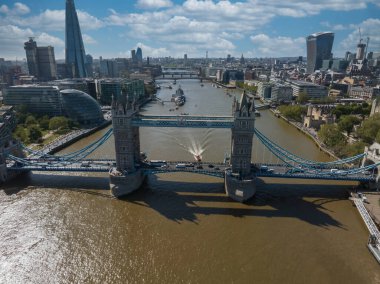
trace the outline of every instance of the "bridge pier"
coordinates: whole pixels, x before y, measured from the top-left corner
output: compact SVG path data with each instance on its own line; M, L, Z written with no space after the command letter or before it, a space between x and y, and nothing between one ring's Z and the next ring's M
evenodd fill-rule
M245 201L253 197L256 191L255 178L251 169L251 161L252 145L254 130L255 115L254 102L250 100L244 90L239 103L235 99L233 106L234 124L231 130L232 131L231 154L231 158L230 162L231 166L231 170L227 170L225 174L225 190L227 195L234 200L241 202Z

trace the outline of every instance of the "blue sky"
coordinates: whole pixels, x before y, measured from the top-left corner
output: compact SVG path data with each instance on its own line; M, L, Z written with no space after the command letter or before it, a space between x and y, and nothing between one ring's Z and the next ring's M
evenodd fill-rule
M343 56L347 50L354 51L359 38L359 26L364 39L370 37L369 51L380 51L380 0L321 0L317 1L291 0L286 1L270 0L241 0L237 1L197 0L109 0L105 1L83 0L75 0L85 45L86 53L92 54L96 58L101 56L105 58L130 57L130 50L139 46L143 48L143 56L162 57L166 56L181 57L187 52L188 57L204 57L207 50L210 57L225 57L228 53L239 58L243 53L245 57L273 57L306 55L305 37L312 33L322 31L332 31L336 34L333 49L334 56ZM23 44L30 36L34 36L39 46L50 45L54 46L57 60L64 58L64 19L65 0L26 0L22 1L0 0L0 56L8 59L25 58Z

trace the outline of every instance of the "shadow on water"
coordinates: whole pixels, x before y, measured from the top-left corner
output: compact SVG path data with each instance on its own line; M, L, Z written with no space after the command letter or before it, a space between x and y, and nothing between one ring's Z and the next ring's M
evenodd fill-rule
M282 218L296 218L313 225L325 227L333 226L343 228L342 224L329 215L329 211L325 206L327 203L347 200L347 186L325 185L295 184L269 184L262 180L257 181L257 193L254 198L245 203L241 204L234 201L224 195L223 183L206 183L208 184L189 182L166 181L158 180L158 176L152 176L142 190L136 192L123 199L125 201L151 208L167 218L179 223L185 221L198 222L198 215L221 215L232 216L240 218L247 217Z
M296 218L316 226L328 227L333 226L343 228L341 224L329 215L330 211L325 205L332 202L347 200L347 185L325 185L269 183L263 180L257 180L257 192L254 198L243 204L233 201L224 194L223 179L217 179L213 182L209 180L205 184L201 177L198 182L191 182L163 179L159 176L153 175L148 178L139 190L119 200L153 209L164 217L179 223L183 221L198 222L198 215L221 215L232 216L240 218L249 217L278 218ZM72 191L114 199L109 192L108 177L51 175L37 174L26 174L6 185L4 192L9 195L16 194L22 190L34 188L53 188Z

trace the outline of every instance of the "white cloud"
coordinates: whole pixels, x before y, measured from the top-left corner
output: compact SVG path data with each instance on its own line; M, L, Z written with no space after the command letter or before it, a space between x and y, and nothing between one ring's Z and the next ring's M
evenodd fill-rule
M0 6L0 12L5 14L8 13L9 13L9 9L8 6L3 4L3 5Z
M362 39L366 42L368 36L370 39L369 46L369 50L380 50L380 19L369 18L357 25L349 25L352 31L341 43L341 48L345 51L355 51L360 38L359 27L360 29Z
M20 16L22 9L20 5L18 14L13 12L15 9L12 10L12 12L7 13L6 17L1 21L11 24L23 27L28 27L45 31L64 31L65 27L65 10L52 10L48 9L44 11L37 15L29 16ZM104 22L96 17L91 15L85 11L77 10L78 17L81 29L84 30L91 30L98 29L104 26Z
M18 2L17 1L14 5L14 10L13 8L14 13L18 14L23 15L30 13L30 10L28 6L22 3Z
M341 24L337 24L335 25L331 24L327 21L325 21L320 23L321 25L330 29L334 31L339 31L348 29L348 27Z
M83 37L83 41L85 45L90 44L96 44L97 42L94 38L86 34L83 34L82 37Z
M301 37L297 38L284 37L278 36L280 37L272 37L272 38L265 34L260 34L249 37L254 45L254 49L253 54L258 57L272 57L291 56L306 55L305 49L306 43L305 38Z
M46 33L36 33L29 28L23 29L13 25L5 25L0 27L0 46L2 47L1 54L2 57L10 58L21 57L25 57L24 44L28 39L30 37L34 37L36 41L38 46L43 46L50 45L56 47L63 47L65 42L61 39L53 36Z
M35 41L36 41L38 46L48 46L59 47L63 47L65 46L65 42L61 39L57 37L53 36L43 32L44 33L39 34L35 36Z
M138 0L136 6L137 4L137 7L145 9L154 9L171 7L174 4L169 0Z

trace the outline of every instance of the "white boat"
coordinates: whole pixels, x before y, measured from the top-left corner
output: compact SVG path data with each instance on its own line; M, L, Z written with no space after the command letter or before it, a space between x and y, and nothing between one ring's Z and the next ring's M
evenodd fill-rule
M202 160L202 156L199 154L194 154L194 157L197 162L201 162Z

